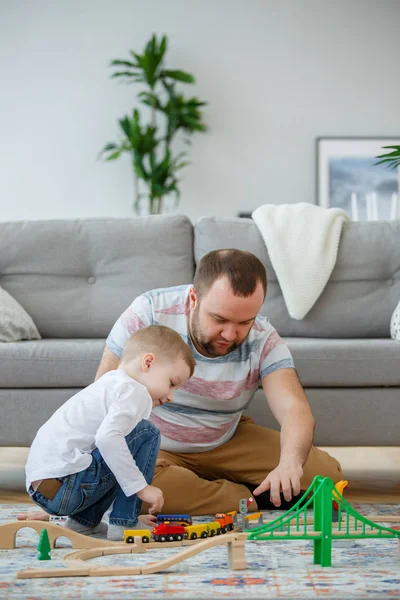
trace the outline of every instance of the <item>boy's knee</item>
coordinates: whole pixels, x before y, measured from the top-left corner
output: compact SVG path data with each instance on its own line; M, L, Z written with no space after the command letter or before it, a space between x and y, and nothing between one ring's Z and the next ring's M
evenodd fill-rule
M146 420L141 420L136 426L134 431L145 431L155 436L156 437L160 437L160 432L158 428L150 421Z
M161 440L161 435L159 430L152 422L145 420L141 420L136 426L126 437L127 441L138 436L143 439L143 437L150 441L156 441L159 448Z
M149 433L150 433L156 437L161 439L161 435L159 430L152 422L148 421L141 421L147 424L146 425L148 428Z

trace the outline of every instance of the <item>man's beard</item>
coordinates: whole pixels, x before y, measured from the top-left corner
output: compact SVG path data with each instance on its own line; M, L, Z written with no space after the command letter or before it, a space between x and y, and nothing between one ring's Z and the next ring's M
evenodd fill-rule
M214 342L206 338L202 333L199 321L199 311L197 307L193 312L191 316L190 327L190 332L193 339L197 346L207 354L212 357L219 357L231 352L242 344L235 342L228 346L224 350L226 351L218 351L214 346Z

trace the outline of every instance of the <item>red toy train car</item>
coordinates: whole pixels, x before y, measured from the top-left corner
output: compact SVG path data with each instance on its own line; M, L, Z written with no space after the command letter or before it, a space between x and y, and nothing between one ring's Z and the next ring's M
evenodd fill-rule
M171 542L174 541L180 541L187 538L188 535L184 526L180 525L165 523L161 523L152 529L152 534L154 541L166 542L167 541Z

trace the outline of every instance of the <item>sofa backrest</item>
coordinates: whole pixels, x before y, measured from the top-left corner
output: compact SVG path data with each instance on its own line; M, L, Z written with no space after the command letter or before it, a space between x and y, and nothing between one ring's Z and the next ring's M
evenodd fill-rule
M193 248L193 226L187 217L179 215L118 219L56 220L0 223L0 285L18 301L32 317L42 337L69 338L103 338L107 336L115 321L137 295L151 289L192 282L194 269Z
M267 298L262 311L281 335L295 337L344 338L386 338L390 336L390 318L400 298L400 220L387 222L350 222L343 226L336 265L322 294L304 320L296 320L289 317L279 285L260 232L251 219L203 217L195 224L194 240L196 265L208 251L221 248L237 248L250 251L257 255L266 267L268 278Z

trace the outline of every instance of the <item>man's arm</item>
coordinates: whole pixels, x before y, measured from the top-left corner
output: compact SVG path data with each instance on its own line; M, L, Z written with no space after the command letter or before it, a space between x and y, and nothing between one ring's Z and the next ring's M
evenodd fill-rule
M269 489L271 500L276 506L280 506L280 490L283 494L286 501L290 501L292 494L297 495L300 491L300 480L303 474L303 466L307 459L312 445L315 423L308 400L294 369L290 368L275 371L265 376L262 381L262 386L270 407L281 427L281 453L279 465L268 476L255 491L255 495Z
M103 375L109 371L117 369L119 362L119 358L110 351L106 345L103 353L98 369L96 373L95 380L99 379Z

